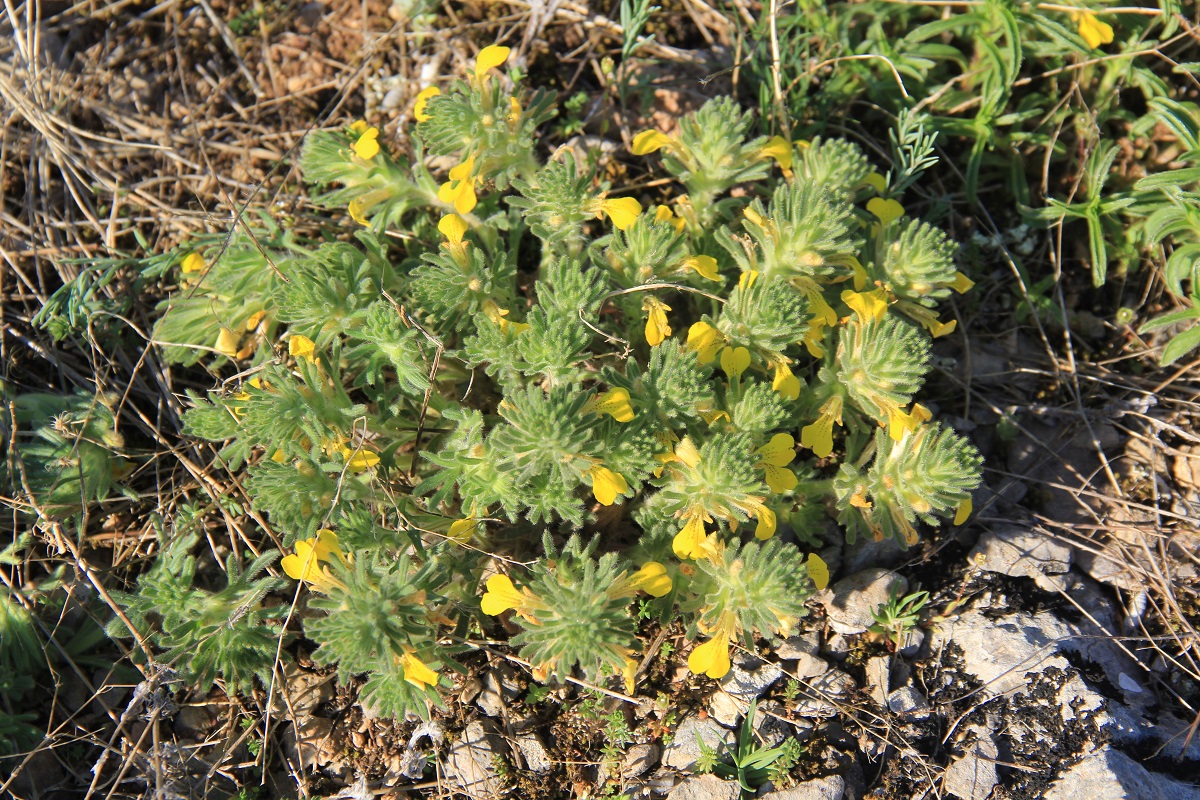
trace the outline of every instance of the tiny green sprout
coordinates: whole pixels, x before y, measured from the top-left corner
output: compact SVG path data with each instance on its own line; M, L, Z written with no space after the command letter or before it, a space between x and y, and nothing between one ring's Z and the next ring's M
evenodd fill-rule
M888 600L872 613L875 623L868 628L869 632L885 636L893 645L898 646L904 634L918 626L921 611L929 601L929 592L919 591L901 597L898 582L891 587Z
M773 775L783 777L797 764L801 753L798 743L793 740L788 740L778 746L769 748L755 742L754 719L757 712L757 700L751 702L742 723L734 750L725 755L725 760L720 760L718 753L704 742L697 732L697 743L701 754L697 762L698 771L711 772L725 779L736 778L745 796L751 796Z

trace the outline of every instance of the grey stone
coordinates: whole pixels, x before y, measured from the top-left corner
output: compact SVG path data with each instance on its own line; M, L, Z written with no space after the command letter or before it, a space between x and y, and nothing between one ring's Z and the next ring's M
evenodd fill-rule
M996 763L998 752L996 743L987 731L983 730L980 737L966 754L952 763L946 771L942 788L944 792L958 796L962 800L986 800L998 782Z
M929 716L930 708L927 700L923 693L914 686L905 686L891 693L888 698L888 707L893 713L902 714L917 719L922 719Z
M763 800L842 800L845 793L845 780L838 774L800 783L793 787L784 789L774 789L759 796Z
M503 788L503 781L497 778L493 761L501 752L499 740L478 720L470 723L462 735L451 747L447 757L447 774L464 793L480 800L499 796Z
M1070 569L1072 550L1070 546L1057 541L1046 534L1016 525L1004 525L984 533L968 557L969 562L984 570L1016 577L1037 577L1042 575L1064 573Z
M662 763L666 766L683 771L691 771L701 754L700 746L697 742L697 736L710 748L721 753L732 741L732 734L710 718L702 720L695 716L684 719L675 733L671 743L664 748Z
M182 737L203 741L217 724L218 720L218 707L212 704L204 703L200 704L188 704L181 707L174 718L173 725L177 734Z
M858 687L851 675L834 668L824 675L811 681L802 682L802 693L806 696L796 705L795 714L804 717L829 717L838 714L838 702L848 698Z
M690 777L671 790L667 796L667 800L737 800L740 796L740 785L735 781L728 781L722 780L714 775L708 774Z
M748 700L759 697L783 675L780 665L753 658L744 661L740 659L734 662L729 672L720 682L722 688L731 695Z
M518 690L516 683L509 671L499 668L495 668L487 672L484 678L482 688L475 700L476 705L488 716L498 718L502 717L505 707L516 697Z
M333 675L324 675L307 671L301 668L293 662L285 662L284 671L284 680L277 685L271 704L272 713L287 718L302 722L321 704L333 699Z
M873 615L889 598L889 591L895 586L900 595L907 591L908 583L904 577L880 568L871 568L844 578L828 589L818 593L817 598L825 607L829 626L838 633L847 634L864 633L875 621Z
M552 769L553 763L540 739L534 734L523 734L515 737L514 742L524 761L527 769L535 773L543 773Z
M1181 782L1167 776L1150 772L1124 753L1106 746L1093 752L1062 774L1044 795L1045 800L1140 800L1200 800L1200 789Z
M776 653L781 660L793 662L787 672L789 676L799 679L811 678L824 674L829 668L829 664L818 655L820 649L818 632L813 631L801 636L791 637L781 643L776 649Z
M332 739L333 722L329 719L318 717L310 717L299 723L289 726L285 734L284 745L285 752L292 761L303 768L322 767L328 765L338 756L340 748L335 745Z
M776 701L766 701L758 706L753 722L753 730L761 743L766 747L775 747L782 743L785 739L795 735L795 730L791 724L781 717L786 713L784 707Z
M660 748L653 744L634 744L625 754L621 767L621 775L624 780L630 780L641 776L658 764L661 752Z
M709 703L709 712L712 718L725 727L733 728L747 711L750 701L730 694L724 690L718 689L713 695Z
M822 653L840 662L845 660L849 653L851 648L851 644L848 638L840 633L834 632L826 639Z
M906 551L900 547L898 540L893 537L888 537L878 540L860 536L853 545L846 545L845 570L849 574L876 567L892 567L905 559Z
M869 657L865 666L865 675L868 693L873 700L881 706L886 704L889 688L890 657Z
M896 650L897 654L905 658L915 658L919 653L926 637L925 631L921 628L911 628L904 631L900 634Z

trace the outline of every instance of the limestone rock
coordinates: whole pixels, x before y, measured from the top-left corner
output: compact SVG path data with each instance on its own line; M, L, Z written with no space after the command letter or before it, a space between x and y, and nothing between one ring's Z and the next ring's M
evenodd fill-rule
M725 781L714 775L708 774L688 778L672 790L667 796L667 800L737 800L740 796L740 785L735 781Z
M630 780L641 776L658 764L661 751L657 745L651 744L634 744L625 754L621 767L621 775L624 780Z
M682 771L692 771L701 754L700 746L697 742L697 735L708 747L721 752L733 742L732 734L710 718L702 720L695 716L687 718L679 725L670 744L664 748L662 761L664 765Z
M774 789L759 796L761 800L842 800L845 793L845 781L840 775L832 775L826 777L804 782L790 788L782 789Z
M838 633L847 634L864 633L875 621L873 615L889 598L889 593L894 585L901 594L907 592L908 584L904 577L881 568L871 568L844 578L816 596L825 606L829 627Z
M984 533L968 557L969 561L984 570L1016 577L1037 577L1041 575L1065 573L1070 569L1072 550L1070 546L1057 541L1042 533L1017 525L1003 525Z
M1052 785L1045 795L1045 800L1142 800L1200 800L1200 789L1163 775L1150 772L1127 755L1110 747L1103 747L1095 751L1061 775Z
M963 800L986 800L998 782L996 763L998 756L998 748L990 733L983 729L980 737L966 754L952 763L946 771L942 788L945 793L956 795Z
M503 788L503 782L495 775L494 758L502 752L500 742L480 720L469 724L461 736L451 747L447 757L447 774L464 793L480 800L498 797Z
M732 695L741 699L750 700L761 696L783 675L780 665L753 658L745 660L740 659L734 662L729 672L720 682L722 689Z

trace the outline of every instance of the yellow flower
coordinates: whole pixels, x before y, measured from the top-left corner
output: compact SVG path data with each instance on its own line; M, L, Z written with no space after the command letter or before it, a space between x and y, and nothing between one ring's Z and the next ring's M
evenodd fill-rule
M337 535L332 530L320 529L314 538L296 541L294 545L294 553L284 557L280 564L286 575L295 580L301 580L322 591L327 591L334 586L345 588L342 584L331 576L327 570L321 566L321 562L329 562L334 558L344 562L345 557L340 548Z
M973 499L968 497L960 503L956 510L955 516L952 523L957 526L966 522L973 510Z
M197 252L191 252L181 261L181 269L183 273L190 273L203 271L206 265L204 258Z
M588 469L591 477L594 496L602 505L611 506L615 501L617 497L623 495L629 491L628 483L621 475L607 468L597 464Z
M812 449L815 455L822 458L828 456L833 450L833 440L832 433L834 424L842 425L843 398L839 396L834 396L821 406L819 420L801 429L801 446Z
M704 525L707 518L701 513L693 513L685 525L673 539L672 545L675 555L682 559L697 559L706 555L710 551L706 547L707 537Z
M634 595L638 591L643 591L654 597L663 597L672 590L673 584L671 577L667 574L666 569L661 563L651 561L642 566L638 571L627 577L622 577L616 581L607 593L613 599Z
M511 124L515 125L520 121L523 111L520 103L516 97L510 97L510 112L506 120Z
M496 616L510 609L531 622L535 621L530 612L542 606L541 600L527 589L517 590L509 577L504 575L493 575L486 583L486 591L481 600L481 609L484 614Z
M478 53L474 73L477 80L483 81L490 69L504 65L510 53L510 47L498 45L489 45Z
M307 337L302 335L296 334L289 339L289 354L295 357L309 360L311 362L315 362L315 343Z
M795 440L790 434L778 433L765 445L755 452L761 458L757 465L764 470L766 483L772 492L780 493L794 489L798 482L794 473L786 467L795 459Z
M247 320L246 325L246 329L248 332L252 331L256 328L266 315L266 310L261 310L251 315Z
M884 227L885 226L904 215L905 211L904 207L897 200L889 198L887 199L877 197L869 199L866 205L866 210L878 218Z
M822 590L828 586L830 577L829 569L826 563L816 554L810 554L807 560L806 565L807 573L817 589Z
M882 195L886 190L886 178L877 171L873 171L866 176L863 182L867 186L874 188L877 193Z
M482 310L485 315L502 330L506 332L510 330L515 334L521 333L529 328L529 324L525 323L512 322L506 319L509 310L499 308L495 302L489 299L484 301L482 305Z
M420 91L416 98L413 110L414 118L419 122L424 122L432 118L426 111L427 105L430 99L441 94L440 89L436 86L430 86Z
M726 347L721 351L720 360L721 369L733 380L738 380L749 366L752 359L747 348L743 347Z
M653 130L647 130L636 135L632 141L631 152L639 156L650 154L664 147L674 149L676 143L674 138Z
M710 363L714 360L724 344L724 336L715 328L705 322L701 321L693 324L689 329L687 340L688 347L697 352L700 363L705 364Z
M240 341L240 337L227 327L221 327L216 339L215 348L221 354L231 358L237 354Z
M354 473L361 473L378 465L381 459L379 455L371 451L363 449L353 450L351 448L343 446L340 450L349 470Z
M438 198L443 203L451 204L459 214L466 214L471 212L477 204L477 198L474 185L481 180L481 176L473 176L475 157L473 153L463 162L451 169L448 174L449 180L439 187Z
M615 227L623 231L631 227L642 212L642 207L639 201L630 197L609 199L596 199L589 204L588 211L596 214L597 218L608 215Z
M465 220L457 214L449 214L444 216L439 220L438 227L439 232L446 236L448 241L443 244L459 264L465 265L467 243L463 240L469 228Z
M891 410L889 414L889 434L891 439L898 442L902 440L906 432L914 431L923 422L931 419L932 415L929 409L918 403L914 404L911 415L898 408Z
M694 648L688 658L688 668L694 674L699 675L703 674L715 679L719 679L725 676L731 668L731 662L729 654L729 633L722 627L712 639Z
M677 233L682 233L686 225L686 221L681 217L675 216L671 209L667 206L661 204L656 207L655 214L655 223L665 222L672 225L675 229Z
M710 256L702 255L697 256L692 256L684 260L683 267L691 269L705 278L714 281L720 281L720 277L717 270L718 266L716 259Z
M775 135L759 151L760 158L773 158L785 173L791 171L793 160L793 153L791 144L781 136Z
M594 396L587 401L582 409L583 413L608 414L617 422L624 423L632 421L635 415L631 405L628 390L619 387L611 389L603 394Z
M653 296L647 296L644 301L642 309L648 313L645 329L645 334L648 344L653 347L659 345L666 337L671 335L672 331L668 323L666 312L672 309Z
M877 289L870 292L857 292L849 290L842 291L841 298L858 316L864 323L872 320L880 321L887 315L888 305L888 296L886 291L882 289Z
M422 689L428 686L436 686L439 679L438 674L421 661L412 652L406 652L399 661L404 673L404 680Z
M756 514L758 521L755 532L755 538L762 540L770 539L775 534L777 527L777 517L773 510L764 505L760 505L756 510Z
M451 539L461 544L469 541L473 533L479 524L479 520L474 517L467 517L453 521L447 532L447 538Z
M793 374L786 361L777 361L774 366L774 375L772 383L772 389L788 399L794 401L798 399L801 387L800 380Z
M354 154L367 161L373 158L380 152L380 146L378 142L379 130L375 126L367 127L365 121L360 120L350 127L360 134L353 145Z
M1089 48L1096 49L1102 44L1111 43L1114 39L1114 31L1110 25L1102 21L1092 11L1083 11L1072 14L1073 19L1077 22L1079 33Z
M975 285L973 281L968 278L965 274L960 271L956 271L954 280L949 285L954 291L960 294L964 294L968 291Z

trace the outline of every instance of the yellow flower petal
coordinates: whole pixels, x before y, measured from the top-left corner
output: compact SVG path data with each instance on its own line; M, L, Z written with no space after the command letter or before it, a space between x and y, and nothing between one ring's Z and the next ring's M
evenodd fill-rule
M612 199L605 199L600 204L601 210L610 217L615 227L623 231L631 227L642 212L642 207L639 201L630 197Z
M807 573L817 589L822 590L828 586L830 578L829 569L827 565L819 556L815 554L810 554L806 562Z
M248 332L253 331L259 324L266 315L266 310L261 310L251 315L247 320L245 328Z
M500 66L505 63L510 53L510 47L498 45L490 45L479 52L475 69L475 78L482 79L490 69Z
M684 260L683 266L693 270L705 278L714 281L719 281L720 279L717 269L718 265L716 259L710 256L702 255L690 257Z
M468 517L453 521L447 532L447 537L459 543L465 543L469 541L479 522L478 518Z
M216 339L215 348L219 353L228 357L235 356L239 348L240 337L227 327L222 327L219 332Z
M687 523L673 539L672 546L676 556L682 559L695 559L704 555L704 542L706 538L703 515L696 514L691 517Z
M690 468L695 469L700 462L700 457L699 452L693 441L690 437L685 437L676 445L674 453L676 458Z
M380 151L380 146L378 142L379 130L373 126L366 129L359 137L356 141L353 146L354 151L357 156L365 160L369 160L375 157Z
M481 609L484 614L495 616L508 609L520 609L526 605L526 596L517 590L508 576L502 575L493 575L486 583L487 590L481 600Z
M369 126L365 120L357 120L350 125L350 130L360 135L366 131Z
M810 449L819 457L827 457L833 450L833 418L823 414L817 421L801 429L801 445Z
M671 137L654 130L647 130L636 135L632 141L631 152L639 156L650 154L664 147L672 146L674 141Z
M206 263L203 257L197 252L191 252L181 261L181 269L183 273L201 272L205 269Z
M879 321L886 317L888 309L887 293L881 289L877 289L870 292L859 292L848 290L842 291L841 298L858 316L864 322L873 320Z
M305 336L296 334L289 339L289 354L295 357L307 359L311 361L315 360L315 344L312 340Z
M791 371L786 363L780 362L775 364L772 389L791 401L797 400L801 389L801 382Z
M714 679L719 679L725 676L731 668L728 639L724 636L719 636L694 648L688 659L689 670L694 674L699 675L704 674Z
M894 441L900 442L906 433L913 431L923 422L931 419L932 415L929 409L918 403L914 405L911 414L899 409L893 410L889 415L888 425L890 438Z
M712 362L724 343L724 337L718 330L705 322L701 321L693 324L689 329L687 340L688 347L697 352L700 363L705 364Z
M873 171L866 176L863 182L868 186L875 189L877 193L882 194L886 191L886 178L877 171Z
M759 152L761 158L773 158L783 170L791 170L793 161L792 147L789 142L782 137L777 135L771 138Z
M1093 13L1088 10L1075 15L1078 22L1078 29L1081 36L1090 48L1095 49L1101 45L1111 43L1114 38L1113 28L1108 24L1102 21Z
M798 479L792 470L782 467L767 464L764 465L765 481L772 492L779 494L792 490L798 485Z
M795 459L795 440L790 434L782 433L776 433L769 442L755 452L760 456L761 463L779 467L785 467Z
M661 563L651 561L645 564L635 573L629 579L631 586L647 593L654 597L663 597L672 590L673 584L671 577L667 574L666 569Z
M777 519L774 511L764 505L756 509L756 514L758 521L755 532L755 538L762 540L770 539L775 534L777 527Z
M416 98L413 111L414 117L418 122L424 122L432 118L426 111L427 105L430 99L441 94L440 89L436 86L430 86L420 91Z
M669 326L666 314L671 308L652 296L648 296L643 303L643 310L647 311L648 315L645 327L645 334L647 342L651 347L658 346L666 337L671 335L672 330Z
M431 669L414 655L406 652L401 658L401 666L404 672L404 680L420 688L428 686L434 686L438 683L439 675Z
M976 284L965 275L960 271L956 271L954 281L949 284L949 287L959 294L964 294Z
M904 207L896 199L875 197L867 201L866 207L867 211L879 218L881 222L885 226L904 215L905 211Z
M753 286L760 274L758 270L750 270L740 274L738 281L738 287L743 290L747 290Z
M665 222L672 225L675 229L677 233L682 233L686 225L686 221L681 217L675 216L670 208L664 205L657 205L655 213L655 223Z
M720 362L722 370L732 379L740 379L740 377L750 365L751 357L747 348L743 347L732 348L727 346L721 353Z
M958 526L966 522L973 510L973 501L970 496L959 504L953 521L953 525Z
M456 248L461 246L465 235L469 228L465 220L457 214L447 214L440 219L438 225L439 232L446 236L449 242Z
M631 405L628 391L624 388L617 387L610 390L601 395L594 396L584 406L584 413L609 414L616 422L625 423L632 421L635 415Z
M629 491L628 483L620 474L599 465L595 465L588 470L592 480L592 485L594 496L602 505L609 506L613 504L618 496L623 495Z
M361 449L354 451L347 447L342 447L341 452L345 460L350 471L356 473L360 473L377 466L380 462L380 456L372 451Z
M370 223L365 214L366 207L370 197L364 195L353 199L348 204L348 211L353 220L359 224L368 227Z

